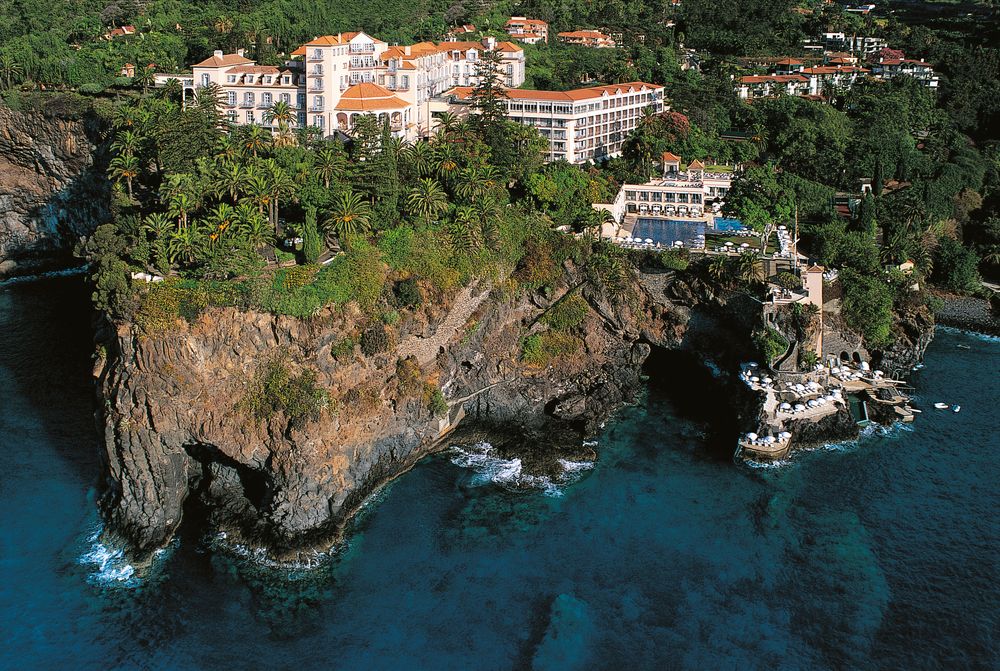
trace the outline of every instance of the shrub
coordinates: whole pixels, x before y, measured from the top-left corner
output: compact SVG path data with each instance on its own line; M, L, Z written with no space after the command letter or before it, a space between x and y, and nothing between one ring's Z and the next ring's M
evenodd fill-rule
M241 404L258 420L266 420L281 412L285 414L292 428L301 428L308 421L315 421L329 404L329 394L317 385L316 372L309 370L304 370L295 375L291 374L285 360L281 356L264 363L254 378Z
M819 357L815 351L806 349L802 349L799 353L799 367L803 370L811 370L815 367L819 360Z
M441 390L435 387L429 394L428 408L435 416L442 417L448 412L449 406Z
M664 269L678 271L683 271L688 267L689 263L690 255L688 250L675 249L677 250L666 250L660 253L659 258L660 264Z
M377 324L361 334L360 343L361 349L363 354L370 357L386 351L390 348L391 344L388 332L384 325Z
M415 357L411 356L404 359L397 360L396 369L396 374L400 391L404 393L411 394L416 393L421 388L421 371L418 363Z
M338 361L343 361L353 357L355 344L357 344L354 338L347 337L331 345L331 356Z
M522 361L531 366L541 368L547 366L552 360L562 356L573 354L579 351L581 347L581 341L577 338L568 334L554 331L546 331L541 333L532 335L524 339L523 344Z
M302 234L303 240L303 255L304 259L307 264L312 264L316 263L322 253L322 244L321 237L318 231L317 222L317 208L310 206L305 209L305 217Z
M568 331L578 326L585 318L589 310L589 305L586 300L577 294L573 294L561 300L542 316L541 321L556 331Z
M798 290L802 288L802 282L800 278L791 272L783 271L777 274L774 278L774 282L780 287L787 290L794 291Z
M870 348L881 348L887 346L891 341L891 331L893 319L893 297L891 288L880 278L852 271L846 271L840 275L844 291L842 313L848 325L861 334Z
M788 347L789 343L779 332L772 328L768 327L755 333L753 337L755 345L769 365L780 356L785 353Z
M978 259L974 253L955 239L948 237L942 237L934 253L934 269L931 278L947 290L960 293L974 293L981 285L981 281L978 271Z
M394 294L398 305L403 308L412 308L419 307L423 301L422 293L416 279L409 278L396 283L394 290Z

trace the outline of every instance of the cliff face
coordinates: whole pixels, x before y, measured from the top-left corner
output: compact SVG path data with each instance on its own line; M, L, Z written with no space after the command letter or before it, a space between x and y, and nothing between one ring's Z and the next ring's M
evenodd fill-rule
M109 191L103 168L95 163L97 148L101 141L99 123L87 117L79 118L14 111L0 104L0 276L30 271L42 265L57 265L61 257L66 258L79 237L90 233L100 223L108 219Z
M435 307L408 313L393 327L395 344L385 353L366 357L356 345L347 353L342 345L366 320L361 314L326 312L309 321L215 308L163 335L146 336L130 325L119 325L107 340L108 359L96 370L103 395L109 488L103 504L112 529L141 553L168 541L182 519L185 501L194 494L211 506L215 524L289 557L300 548L329 540L369 493L442 445L442 434L459 422L463 431L482 430L501 436L527 436L527 441L544 446L565 435L572 447L635 393L649 346L642 338L672 342L671 315L642 291L632 306L608 299L589 285L582 285L571 267L552 297L525 296L509 299L485 287L468 287ZM290 421L285 411L261 419L248 412L244 401L263 362L279 359L292 371L311 371L331 401L318 417L302 424ZM545 368L528 367L521 361L522 337L543 327L535 321L547 307L573 287L588 301L588 314L577 330L582 349ZM429 410L426 390L441 388L450 408L442 418Z

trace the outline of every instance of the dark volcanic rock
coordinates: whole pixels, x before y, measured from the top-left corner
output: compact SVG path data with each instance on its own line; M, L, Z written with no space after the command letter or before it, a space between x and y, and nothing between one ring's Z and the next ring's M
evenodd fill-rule
M103 141L101 124L95 118L14 111L0 104L0 275L21 274L45 267L65 265L71 261L70 252L80 236L89 234L109 217L110 189L98 148Z

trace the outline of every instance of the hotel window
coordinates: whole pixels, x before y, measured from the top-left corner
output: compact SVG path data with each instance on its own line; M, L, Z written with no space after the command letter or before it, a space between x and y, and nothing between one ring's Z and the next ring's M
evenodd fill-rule
M306 124L306 114L303 112L299 112L297 116L297 119L298 125L303 126Z
M236 75L228 75L227 78L227 82L233 84L231 83L235 83L237 79Z
M324 107L324 96L315 96L313 100L313 108L317 110L322 110Z
M266 107L271 107L273 98L271 93L264 93L262 96L262 105Z
M324 127L324 119L322 115L314 115L313 121L313 125L321 129Z
M290 76L284 76L282 79L282 83L286 85L288 85L291 83L290 80L291 79Z
M228 119L230 122L235 124L237 122L238 116L236 111L228 111L227 114Z
M254 93L249 92L244 94L244 105L253 106L255 99Z
M313 52L312 57L315 59L322 59L323 57L323 53L321 49L314 49Z
M246 122L252 124L255 120L254 113L252 110L246 112Z
M228 105L233 106L237 105L237 95L235 91L228 91L227 94L227 101Z
M291 105L291 99L290 94L286 93L282 93L280 96L280 101L288 105Z
M211 83L210 76L207 74L203 74L201 77L201 82L202 86L207 86Z
M267 84L271 84L272 82L272 76L269 75L264 77L264 83Z
M297 93L296 102L298 107L303 107L305 104L306 97L304 93Z

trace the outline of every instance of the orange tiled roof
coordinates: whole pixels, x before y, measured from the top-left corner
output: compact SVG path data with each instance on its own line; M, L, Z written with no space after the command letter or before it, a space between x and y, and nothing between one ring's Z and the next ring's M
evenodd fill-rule
M688 165L688 169L704 169L704 164L700 160L696 159Z
M804 63L799 60L791 58L786 58L776 62L776 65L801 65Z
M679 162L682 158L668 151L662 153L662 160L666 162Z
M370 82L364 82L350 87L343 93L335 109L339 110L364 112L400 109L407 107L407 103L396 96L386 88Z
M262 66L249 64L236 66L226 71L227 74L241 74L245 73L264 74L276 74L280 73L280 68L273 66Z
M212 67L235 66L240 65L253 64L253 61L237 54L225 54L221 56L214 55L195 65L192 67Z
M354 30L353 32L347 32L336 35L328 35L317 37L302 46L333 46L346 44L363 32ZM382 41L372 37L373 42L382 42Z
M598 31L590 30L578 30L576 31L560 32L557 36L562 37L588 39L610 39L608 36Z
M291 52L290 56L306 56L306 47L303 45Z
M547 22L541 20L524 18L516 18L512 17L506 24L507 26L518 25L541 26L548 26Z

